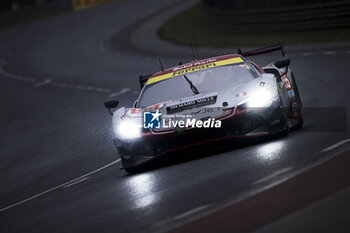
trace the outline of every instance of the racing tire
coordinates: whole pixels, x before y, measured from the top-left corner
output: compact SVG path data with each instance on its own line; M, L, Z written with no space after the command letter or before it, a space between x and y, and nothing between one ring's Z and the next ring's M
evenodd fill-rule
M280 116L281 114L280 121L281 125L285 128L277 134L281 137L284 137L288 135L289 133L288 119L286 111L283 105L282 99L280 95L279 94L280 102L280 112L281 110Z
M292 130L298 129L303 127L304 121L302 113L302 102L299 93L297 85L293 72L291 72L291 76L292 81L293 89L295 93L296 100L298 105L298 109L299 121L296 125L293 126Z
M140 172L140 170L139 169L134 167L129 167L131 168L127 168L123 169L128 173L131 174L135 174Z
M302 103L299 92L295 78L295 77L293 73L294 72L291 72L291 76L293 89L294 90L297 101L298 104L300 108L302 107Z
M288 135L289 133L289 127L287 122L288 122L287 118L288 117L284 116L282 117L281 117L280 121L284 127L284 128L279 134L280 137L284 137Z
M291 128L294 130L295 130L303 127L304 123L304 122L301 109L302 108L298 107L299 120L300 121Z
M279 121L278 126L273 126L268 123L267 127L269 131L269 137L275 138L287 136L289 132L288 120L287 116L286 111L283 105L281 96L279 93L279 105L276 109L271 117L268 121L269 122L274 122L277 120Z

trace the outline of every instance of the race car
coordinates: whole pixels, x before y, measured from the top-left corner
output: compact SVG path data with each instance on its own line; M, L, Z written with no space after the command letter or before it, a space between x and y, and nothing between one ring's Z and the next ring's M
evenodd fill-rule
M119 102L115 100L106 101L105 106L113 116L112 121L115 145L122 162L122 168L131 173L139 171L143 166L156 158L170 153L179 155L185 150L196 148L206 148L216 141L230 144L237 140L275 135L286 136L291 129L303 127L302 104L294 75L289 67L290 59L284 57L283 45L279 44L259 49L245 52L239 50L237 54L232 54L197 60L166 69L149 76L140 76L139 81L142 89L132 108L122 107L113 112L111 109L116 108ZM276 61L264 67L260 67L246 57L271 52L277 50L282 50L283 58Z

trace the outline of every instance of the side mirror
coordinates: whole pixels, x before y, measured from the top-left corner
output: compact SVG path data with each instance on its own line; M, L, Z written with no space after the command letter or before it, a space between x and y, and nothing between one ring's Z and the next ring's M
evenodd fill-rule
M116 108L119 104L119 101L115 100L107 100L109 101L105 101L104 104L105 106L108 110L111 115L113 115L113 114L110 109L112 108Z
M290 59L288 58L282 58L284 59L277 60L274 64L276 67L280 69L281 68L282 68L286 67L290 65Z

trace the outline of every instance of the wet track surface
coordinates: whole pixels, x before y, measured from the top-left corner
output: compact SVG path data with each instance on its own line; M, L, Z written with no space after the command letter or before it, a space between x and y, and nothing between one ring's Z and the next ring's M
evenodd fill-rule
M173 223L181 222L193 213L204 211L236 198L243 198L247 192L263 188L279 178L262 179L272 174L284 174L304 167L328 155L323 149L349 137L348 132L331 132L333 122L327 117L320 117L310 111L305 117L305 127L283 138L220 152L134 175L128 175L119 169L120 164L112 142L111 117L104 108L103 101L113 96L119 100L122 106L130 106L136 98L139 88L138 75L150 73L159 69L156 57L112 52L103 46L105 39L139 18L170 3L172 1L122 1L93 8L84 11L68 13L0 33L0 110L0 138L1 159L0 166L0 232L110 232L153 231L157 229L165 229ZM339 51L335 53L316 52L309 54L290 54L293 69L305 107L349 107L350 101L348 66L350 59L350 51ZM272 62L275 56L252 59L262 66ZM164 61L165 66L177 65L178 60L168 56ZM332 116L332 109L322 109L327 112Z

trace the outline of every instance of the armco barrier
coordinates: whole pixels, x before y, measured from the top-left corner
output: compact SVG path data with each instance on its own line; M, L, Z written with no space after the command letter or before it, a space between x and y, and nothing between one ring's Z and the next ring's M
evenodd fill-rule
M284 8L267 10L258 10L243 12L222 11L212 8L203 1L201 3L205 19L214 27L220 30L230 32L272 32L297 31L346 27L350 27L350 1L305 6Z

